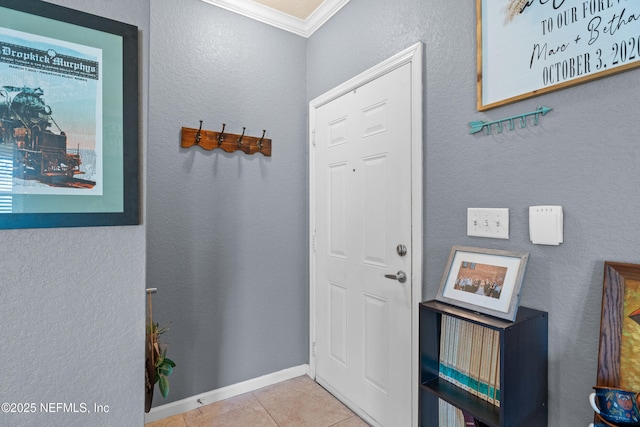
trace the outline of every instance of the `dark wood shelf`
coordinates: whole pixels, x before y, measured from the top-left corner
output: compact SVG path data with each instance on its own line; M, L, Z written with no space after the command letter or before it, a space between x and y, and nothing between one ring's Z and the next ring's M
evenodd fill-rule
M513 322L452 305L435 300L431 300L420 303L420 305L438 313L450 315L456 317L494 329L507 329L519 323L542 316L546 316L546 312L527 307L519 307L515 321Z
M500 418L499 407L496 406L466 391L445 380L436 378L426 383L421 385L421 390L431 393L437 397L442 399L468 413L473 414L475 418L486 424L493 425L498 425Z
M433 300L420 304L420 420L420 427L438 427L438 399L442 399L455 406L491 427L547 427L548 360L548 316L546 312L526 307L520 307L514 322L504 320ZM474 395L439 377L440 329L441 315L448 315L498 331L500 338L500 377L501 405L498 407Z

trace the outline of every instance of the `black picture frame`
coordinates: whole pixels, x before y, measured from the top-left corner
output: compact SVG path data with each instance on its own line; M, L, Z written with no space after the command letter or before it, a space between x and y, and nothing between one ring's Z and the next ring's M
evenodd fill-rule
M139 225L139 163L138 30L136 26L38 0L0 0L0 68L0 106L0 229ZM66 111L65 119L55 118L56 111ZM66 132L67 125L77 132ZM89 172L92 179L85 178Z

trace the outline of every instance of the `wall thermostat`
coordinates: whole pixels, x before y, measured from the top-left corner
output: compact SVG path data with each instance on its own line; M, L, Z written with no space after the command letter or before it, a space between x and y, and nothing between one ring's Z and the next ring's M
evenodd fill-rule
M563 210L562 206L531 206L529 209L529 225L530 239L533 244L550 245L558 245L563 242Z

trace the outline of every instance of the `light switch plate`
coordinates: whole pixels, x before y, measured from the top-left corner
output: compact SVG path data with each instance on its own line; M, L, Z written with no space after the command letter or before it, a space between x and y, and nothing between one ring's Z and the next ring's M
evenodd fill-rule
M509 239L509 208L467 208L467 235L470 236L491 238L504 239Z

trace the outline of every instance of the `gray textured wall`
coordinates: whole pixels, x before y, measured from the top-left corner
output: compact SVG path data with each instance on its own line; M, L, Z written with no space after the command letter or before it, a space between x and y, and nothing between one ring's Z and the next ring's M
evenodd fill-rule
M522 290L521 304L549 311L549 426L556 427L587 425L594 415L586 401L596 377L603 269L603 260L640 263L638 242L640 238L640 200L637 196L640 168L635 106L640 95L639 69L481 113L476 110L475 5L471 2L446 2L435 0L353 0L337 15L311 37L308 50L308 98L312 99L347 79L419 40L425 42L426 58L425 83L425 161L426 175L425 282L423 286L426 299L435 297L451 245L467 245L530 252L530 260ZM528 238L528 205L557 204L565 207L565 243L558 247L532 245ZM466 211L467 207L510 207L510 239L506 241L466 237ZM539 104L554 108L537 126L488 136L470 136L467 123L472 120L495 120L534 110Z
M0 281L0 364L2 368L0 394L0 402L35 403L39 406L36 414L0 414L0 426L123 426L142 425L144 402L143 390L144 338L145 226L123 227L107 227L0 231L2 274ZM114 0L107 2L84 0L57 0L50 2L139 26L140 33L141 98L140 153L143 161L146 116L146 79L148 47L149 1ZM109 414L40 413L40 403L76 403L78 409L83 401L92 410L93 403L109 406Z
M432 0L353 0L307 41L195 0L180 3L161 0L152 3L148 227L148 284L159 288L154 312L158 321L171 321L171 353L179 365L172 381L171 401L306 362L308 331L306 238L307 198L306 102L421 39L426 47L425 81L425 297L434 297L451 246L459 244L531 252L530 260L520 303L550 312L549 359L549 422L554 427L587 425L593 414L586 401L596 374L603 260L638 262L639 199L634 197L639 169L632 106L638 97L637 70L481 113L475 109L475 6ZM183 126L196 127L201 118L205 129L216 129L224 121L229 132L239 132L244 125L251 135L266 127L274 141L273 158L179 149L179 129ZM565 206L565 242L560 247L534 246L528 241L528 205L557 204ZM511 232L509 241L465 237L466 207L510 207ZM497 119L530 111L543 104L555 108L538 126L490 136L468 135L468 121Z
M170 398L155 400L156 406L308 362L308 292L306 243L307 211L307 175L305 69L306 39L196 0L154 0L151 4L151 48L148 189L148 284L159 289L154 301L154 318L162 324L172 322L165 339L170 343L169 355L178 365L172 378ZM234 153L180 148L180 127L197 127L201 119L205 130L219 130L224 122L228 133L241 133L244 125L247 135L260 136L264 128L273 142L273 155Z

